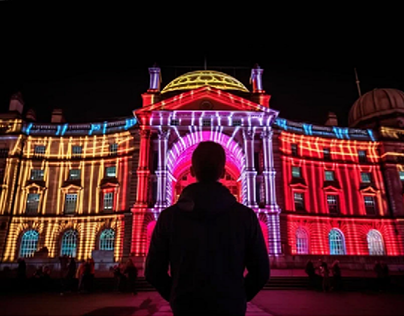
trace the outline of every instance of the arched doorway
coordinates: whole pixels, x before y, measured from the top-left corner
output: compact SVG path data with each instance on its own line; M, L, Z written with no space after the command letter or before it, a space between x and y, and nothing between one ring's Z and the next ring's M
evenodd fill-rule
M240 146L232 138L225 134L213 131L206 131L202 132L191 133L184 136L172 146L167 155L167 165L170 175L167 187L168 192L167 196L170 204L175 203L178 199L183 189L188 185L197 181L190 173L192 154L199 143L203 141L213 141L222 145L226 153L226 172L224 178L219 181L226 186L239 202L244 202L246 197L243 189L245 186L245 181L243 172L244 168L244 154Z

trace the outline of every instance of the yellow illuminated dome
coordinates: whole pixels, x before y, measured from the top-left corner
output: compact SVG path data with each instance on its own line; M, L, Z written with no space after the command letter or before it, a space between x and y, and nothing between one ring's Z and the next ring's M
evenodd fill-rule
M165 86L161 93L180 90L190 90L202 87L207 85L218 89L225 90L236 90L244 92L249 92L249 90L239 81L233 77L224 73L216 71L208 70L200 70L186 73L178 77Z

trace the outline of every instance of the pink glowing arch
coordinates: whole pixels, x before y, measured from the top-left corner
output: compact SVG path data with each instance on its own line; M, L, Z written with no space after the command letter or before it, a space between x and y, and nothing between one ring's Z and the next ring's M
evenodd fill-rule
M167 164L168 170L173 176L177 168L185 163L189 162L192 154L193 148L203 141L213 141L222 145L226 152L227 162L230 165L235 167L240 173L243 171L245 163L244 153L242 149L234 139L227 135L218 131L201 131L188 134L182 137L175 143L169 151L167 157Z
M231 137L218 131L199 131L182 136L177 142L173 144L167 155L167 168L174 181L185 171L191 167L191 159L193 151L198 144L203 141L213 141L222 145L226 153L226 169L237 181L242 180L240 185L242 199L244 200L246 196L245 189L245 180L243 176L245 161L244 152L237 142ZM168 192L167 197L168 202L172 201L173 186L168 183L167 188Z

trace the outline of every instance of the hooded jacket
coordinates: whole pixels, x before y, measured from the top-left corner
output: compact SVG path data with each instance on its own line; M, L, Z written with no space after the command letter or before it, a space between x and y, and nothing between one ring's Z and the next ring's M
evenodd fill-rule
M253 210L237 202L235 198L228 189L218 182L212 183L194 183L184 189L177 203L163 211L159 217L153 233L147 258L145 274L146 278L170 304L175 315L192 315L198 311L202 314L244 315L246 308L246 302L251 300L262 288L269 279L269 262L268 255L262 232L256 215ZM249 272L244 276L245 268Z

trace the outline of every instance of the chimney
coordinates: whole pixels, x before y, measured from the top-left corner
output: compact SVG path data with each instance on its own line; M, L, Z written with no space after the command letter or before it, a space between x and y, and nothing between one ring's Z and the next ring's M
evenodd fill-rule
M51 123L61 123L65 122L65 120L63 116L63 112L62 109L54 109L52 112L51 119Z
M252 101L261 105L269 108L269 103L271 96L265 93L263 89L262 78L262 76L264 69L261 69L259 65L255 64L253 69L251 70L250 83L251 85L252 83L252 94L251 99Z
M338 120L336 114L332 112L328 112L328 117L325 123L326 126L338 126Z
M9 106L9 111L15 111L20 113L22 115L24 103L21 92L17 92L11 96Z
M149 69L150 80L149 83L149 88L146 93L143 93L142 96L143 102L142 106L145 107L156 103L160 101L160 93L161 75L161 71L159 67L155 64L151 67Z
M259 65L257 64L255 64L253 69L251 71L250 84L252 84L253 91L251 92L256 93L265 93L264 89L263 91L262 80L262 76L264 69L261 69Z
M29 121L36 121L36 114L34 110L33 109L29 109L26 114L26 120Z
M149 84L149 90L148 88L147 92L157 93L155 92L160 92L161 75L161 71L159 67L158 68L156 64L154 64L153 67L148 68L149 70L150 79Z

